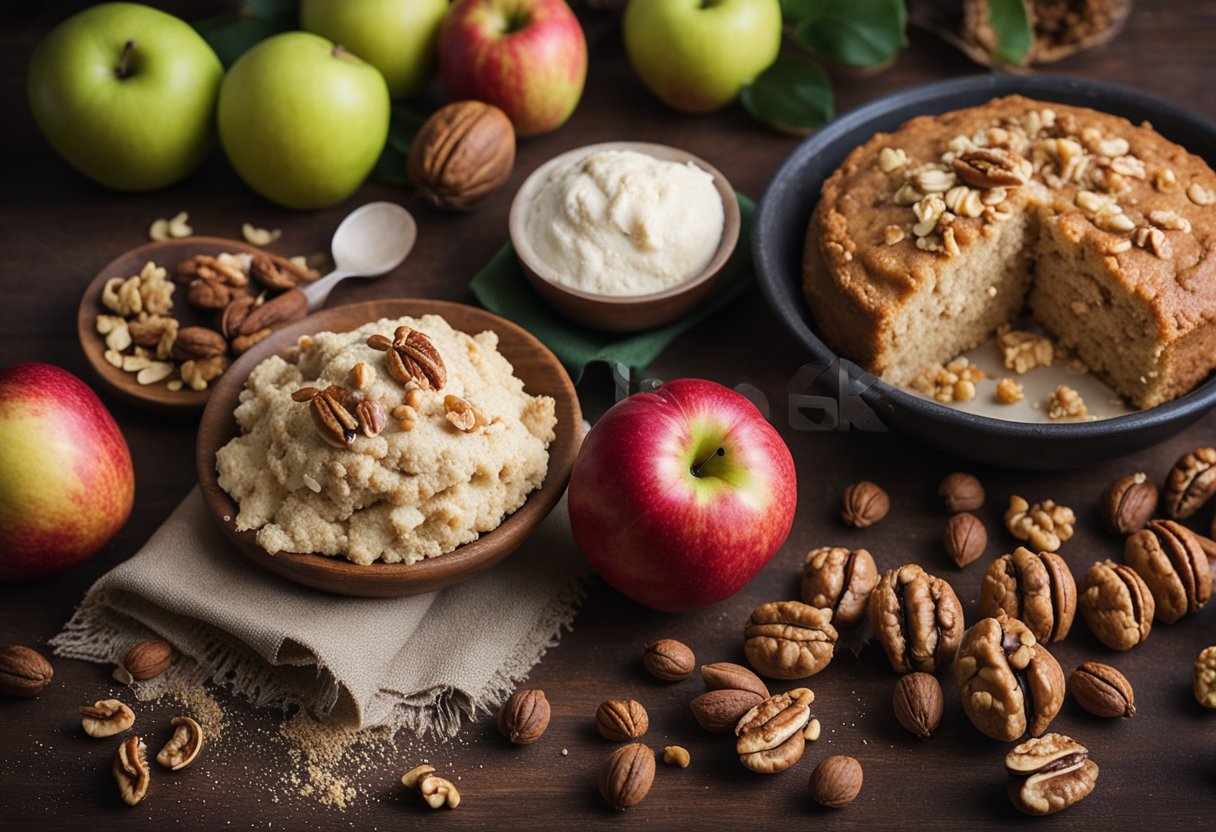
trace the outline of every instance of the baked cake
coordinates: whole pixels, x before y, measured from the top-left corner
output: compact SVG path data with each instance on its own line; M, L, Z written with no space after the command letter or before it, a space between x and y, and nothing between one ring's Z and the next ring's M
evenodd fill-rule
M1088 109L1011 96L977 107L913 119L891 134L880 133L852 152L826 182L808 229L803 268L805 294L821 335L834 350L894 384L907 386L924 368L948 362L1027 310L1058 341L1136 407L1149 407L1185 394L1204 379L1216 363L1216 173L1202 160L1144 125Z

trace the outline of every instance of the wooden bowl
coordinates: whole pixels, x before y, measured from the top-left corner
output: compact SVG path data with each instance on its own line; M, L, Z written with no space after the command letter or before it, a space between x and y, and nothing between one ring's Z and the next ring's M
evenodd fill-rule
M574 386L557 358L537 339L518 326L484 310L450 302L420 299L394 299L367 302L327 309L281 329L250 349L215 384L200 423L197 444L198 475L205 501L218 524L244 555L271 571L297 583L333 593L365 597L394 597L433 591L467 580L501 561L524 540L552 510L564 492L581 439L582 415ZM552 396L556 402L556 437L549 448L548 472L540 488L529 495L523 506L506 518L500 526L451 552L411 564L356 564L338 556L294 553L269 554L256 543L254 531L236 531L237 504L218 484L215 463L216 452L239 432L233 413L249 373L263 360L295 345L300 336L323 331L347 331L379 318L416 317L428 314L442 315L453 328L472 334L492 329L499 337L498 350L508 359L529 394Z
M729 182L721 172L693 154L670 146L639 142L608 142L578 148L557 156L539 167L526 179L514 198L509 215L509 231L516 256L528 281L547 303L572 320L591 328L613 332L635 332L669 323L690 311L708 295L719 279L737 244L740 231L740 213L737 197ZM657 293L627 296L609 296L582 291L558 283L547 266L538 257L526 233L526 215L544 179L553 169L593 153L607 150L631 150L664 160L693 163L712 175L724 209L724 226L717 250L703 271L677 285Z
M199 254L257 252L254 247L239 241L208 237L190 237L183 239L149 243L123 253L104 267L86 288L78 312L78 337L86 357L103 387L125 402L137 407L158 412L181 412L201 409L207 402L211 389L196 391L188 387L176 392L167 389L167 381L179 377L176 373L156 384L142 385L137 382L136 375L112 366L103 358L106 348L103 336L96 331L96 319L99 314L114 314L101 304L101 294L105 283L112 277L128 277L139 273L145 263L153 261L171 271L178 263ZM180 285L174 292L173 316L181 322L181 326L204 326L215 329L215 314L195 309L185 301L184 290Z

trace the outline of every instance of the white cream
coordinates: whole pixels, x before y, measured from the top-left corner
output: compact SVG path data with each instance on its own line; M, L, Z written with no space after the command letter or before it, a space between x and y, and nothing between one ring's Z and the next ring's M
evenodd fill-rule
M539 186L526 219L526 233L537 257L544 264L543 275L565 286L590 293L615 296L644 295L668 289L700 273L711 260L719 244L724 229L724 207L711 174L692 164L667 161L633 151L601 151L552 170Z

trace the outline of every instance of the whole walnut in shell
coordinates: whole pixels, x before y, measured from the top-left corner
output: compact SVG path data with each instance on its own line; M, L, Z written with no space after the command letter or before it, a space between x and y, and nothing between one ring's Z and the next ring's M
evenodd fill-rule
M884 573L872 592L869 601L870 622L894 670L900 674L916 671L934 673L948 666L953 659L964 629L964 617L961 604L949 583L924 571L919 565L910 563Z
M1003 617L982 619L964 634L954 663L963 709L975 727L988 736L1006 742L1017 740L1029 730L1034 737L1043 733L1060 710L1064 699L1066 682L1061 667L1052 655L1037 642L1032 632L1020 620Z
M504 112L491 104L470 100L451 103L434 113L421 127L410 146L407 161L407 170L411 183L435 206L446 209L467 210L507 181L512 171L515 157L515 133L512 124Z

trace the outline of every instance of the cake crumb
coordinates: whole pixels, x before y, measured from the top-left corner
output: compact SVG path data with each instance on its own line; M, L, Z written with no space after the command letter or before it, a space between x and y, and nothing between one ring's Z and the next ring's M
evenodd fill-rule
M1004 366L1020 375L1040 366L1050 366L1054 359L1054 350L1052 342L1049 338L1025 331L1014 330L1007 324L998 329L997 338L998 347L1001 351Z
M1022 385L1010 378L1006 377L1001 379L998 383L996 389L996 397L998 402L1002 404L1012 404L1021 401L1024 397L1024 393Z
M1048 400L1048 415L1052 420L1071 419L1077 419L1085 417L1088 412L1085 404L1079 393L1066 385L1059 385Z
M970 363L969 359L960 356L945 365L933 364L923 367L912 379L909 384L912 389L942 403L962 402L974 399L976 394L975 383L988 377L981 368Z

